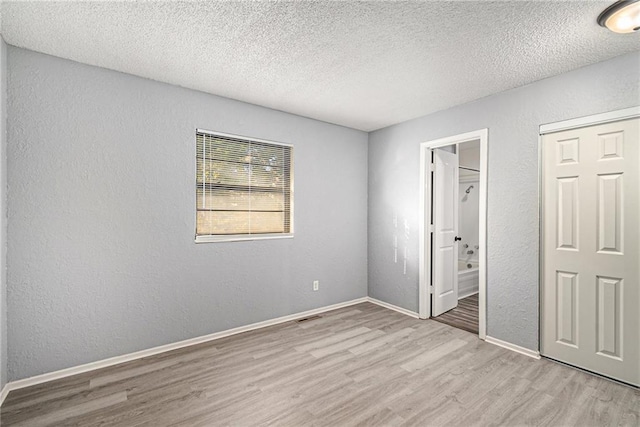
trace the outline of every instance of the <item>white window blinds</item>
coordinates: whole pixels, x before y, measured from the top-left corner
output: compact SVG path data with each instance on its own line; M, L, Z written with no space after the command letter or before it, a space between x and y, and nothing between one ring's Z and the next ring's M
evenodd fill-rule
M292 220L292 146L197 130L196 135L196 240L205 241L228 240L233 236L240 237L286 235L293 233Z

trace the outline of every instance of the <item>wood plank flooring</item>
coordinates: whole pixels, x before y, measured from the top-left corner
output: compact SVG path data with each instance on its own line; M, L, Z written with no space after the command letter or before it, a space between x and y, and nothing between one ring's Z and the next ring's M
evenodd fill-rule
M458 301L458 306L451 310L433 319L439 322L476 334L480 333L479 332L478 294L475 294Z
M443 425L465 426L484 425L530 425L567 426L640 425L640 391L545 360L536 360L481 341L473 334L430 320L418 320L369 303L364 303L323 314L321 318L302 323L290 322L44 384L10 392L1 410L1 426L140 426L354 426L358 425L405 426Z

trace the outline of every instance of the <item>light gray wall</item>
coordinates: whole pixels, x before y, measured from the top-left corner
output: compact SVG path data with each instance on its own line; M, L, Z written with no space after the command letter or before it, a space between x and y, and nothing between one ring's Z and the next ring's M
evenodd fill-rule
M53 57L9 46L8 195L9 216L8 249L9 381L365 296L367 292L367 133ZM295 239L195 245L195 128L226 132L294 144L295 178ZM312 292L312 280L320 280L320 291Z
M7 158L6 154L7 140L7 134L6 130L7 118L6 98L7 90L7 46L1 36L0 39L0 389L6 384L7 380L7 271L6 267L7 231Z
M534 350L538 350L538 131L541 124L640 105L640 54L632 53L467 104L373 132L369 138L369 295L416 312L418 308L418 253L419 143L484 128L489 128L488 215L488 286L487 335ZM394 264L393 251L393 236L398 235L398 253L402 255L406 247L408 253L406 274L401 256Z

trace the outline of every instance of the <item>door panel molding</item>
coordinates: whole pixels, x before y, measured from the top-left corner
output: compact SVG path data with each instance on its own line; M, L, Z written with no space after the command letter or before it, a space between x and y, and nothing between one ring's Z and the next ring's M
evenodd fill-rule
M607 277L597 276L597 304L596 308L597 336L597 354L615 358L622 362L622 309L623 287L623 279Z
M578 196L579 176L557 178L557 216L558 220L557 233L557 239L556 248L564 250L572 250L576 251L579 249L578 242L578 223L579 219L578 210Z
M579 285L579 281L578 273L561 271L556 271L556 278L556 341L573 347L578 349L578 331L577 312Z

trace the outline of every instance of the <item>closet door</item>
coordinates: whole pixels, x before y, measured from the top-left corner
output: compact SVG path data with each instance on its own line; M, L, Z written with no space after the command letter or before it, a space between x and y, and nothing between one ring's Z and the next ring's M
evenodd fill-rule
M542 355L635 385L640 385L640 225L640 181L638 171L640 164L640 118L548 134L543 137L542 274Z

